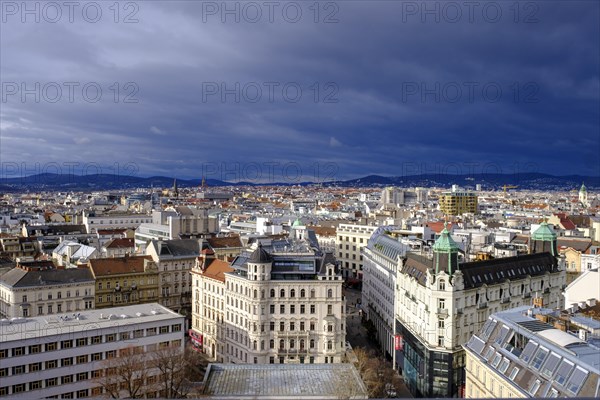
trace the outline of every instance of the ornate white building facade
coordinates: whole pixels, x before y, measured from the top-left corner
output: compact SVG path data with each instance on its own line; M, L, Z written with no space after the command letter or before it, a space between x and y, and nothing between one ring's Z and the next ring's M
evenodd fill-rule
M203 346L203 351L218 361L232 363L341 363L345 353L346 328L345 323L345 302L342 292L342 275L333 254L320 252L315 235L296 221L288 239L254 244L250 251L245 251L227 267L220 264L221 260L210 260L211 254L203 255L193 271L193 296L192 333Z

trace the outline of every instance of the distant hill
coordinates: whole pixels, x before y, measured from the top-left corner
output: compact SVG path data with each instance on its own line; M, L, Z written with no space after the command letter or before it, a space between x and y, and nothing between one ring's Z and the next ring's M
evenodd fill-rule
M474 188L476 184L481 184L484 190L501 189L503 185L515 185L519 189L544 190L566 190L579 189L583 181L589 190L600 190L600 177L582 176L578 175L560 176L538 173L524 173L520 174L477 174L471 175L427 174L407 176L395 176L389 177L374 175L348 180L333 181L321 184L325 186L361 187L383 187L387 186L410 187L450 187L453 183L463 187ZM46 173L19 178L0 178L0 192L39 191L43 190L54 191L63 191L106 190L140 188L165 188L173 186L174 178L161 176L146 177L122 176L107 174L81 175L53 174ZM207 179L206 184L211 187L262 185L249 182L234 183L212 179ZM177 185L181 188L201 186L201 179L177 179ZM270 185L290 185L299 183L280 182ZM309 185L313 182L304 182L299 185Z
M342 186L359 187L386 186L413 187L450 187L453 183L463 187L473 187L481 183L483 190L500 189L505 185L518 186L518 189L547 190L564 190L579 189L583 182L588 189L595 190L600 189L600 177L582 176L578 175L558 176L540 173L521 173L519 174L481 174L463 175L441 174L427 174L407 176L387 177L372 175L357 179L328 183Z

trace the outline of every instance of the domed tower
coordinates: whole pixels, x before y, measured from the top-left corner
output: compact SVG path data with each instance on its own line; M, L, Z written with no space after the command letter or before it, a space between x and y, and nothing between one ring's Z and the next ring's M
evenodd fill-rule
M579 191L579 201L582 205L586 207L589 205L588 202L588 195L586 186L582 183L582 185Z
M248 279L258 281L270 280L271 275L272 259L271 255L261 246L263 245L259 243L257 248L250 256L247 262L247 271Z
M299 218L297 218L292 225L291 229L290 236L298 240L304 240L307 238L306 235L306 227Z
M531 240L530 253L537 253L548 252L556 257L558 256L557 247L557 236L555 232L549 226L545 220L531 235Z
M458 269L458 254L459 248L455 241L452 238L445 225L440 236L433 245L434 269L436 274L443 271L450 275Z

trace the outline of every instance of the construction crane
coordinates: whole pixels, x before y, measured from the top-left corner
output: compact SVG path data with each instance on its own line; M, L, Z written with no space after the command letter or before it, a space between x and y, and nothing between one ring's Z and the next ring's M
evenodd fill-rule
M518 186L512 185L506 185L502 186L504 193L508 192L507 191L507 189L513 189L518 188Z

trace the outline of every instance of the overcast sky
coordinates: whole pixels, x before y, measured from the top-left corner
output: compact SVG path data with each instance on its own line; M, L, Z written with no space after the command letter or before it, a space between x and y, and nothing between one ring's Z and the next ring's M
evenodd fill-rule
M600 175L599 1L552 1L475 3L455 2L348 1L326 2L251 2L151 1L121 2L118 11L111 1L81 2L71 10L61 2L40 5L29 15L21 2L2 2L0 77L2 81L0 157L3 177L14 176L16 166L25 174L71 168L76 173L108 172L109 166L141 176L162 175L184 178L269 179L269 175L299 175L312 179L353 178L371 174L406 175L424 172L506 172L535 171L556 174Z

